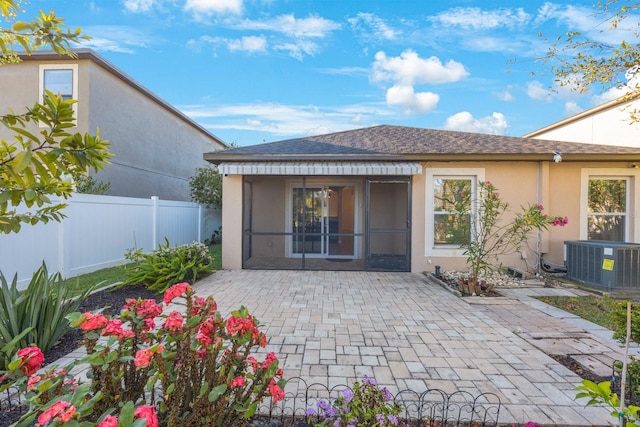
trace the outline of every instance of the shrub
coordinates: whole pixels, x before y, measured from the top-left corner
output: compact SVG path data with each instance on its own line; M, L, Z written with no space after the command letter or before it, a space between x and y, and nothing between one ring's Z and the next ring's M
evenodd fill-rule
M320 427L334 426L341 427L398 426L407 424L401 424L397 417L403 408L396 403L392 402L394 396L385 388L380 389L376 384L374 379L365 376L362 382L355 382L353 389L346 388L340 397L332 404L324 400L318 401L318 415L322 421L315 426ZM312 416L316 411L311 407L306 413Z
M124 257L139 264L134 269L127 269L127 278L123 285L134 283L144 284L150 289L162 293L174 283L185 282L193 283L204 274L213 272L212 259L207 246L198 242L180 246L170 247L169 241L165 239L165 245L160 244L157 249L148 254L144 254L141 250L130 250Z
M66 286L60 274L56 273L50 276L45 263L34 273L27 288L22 291L18 290L16 273L10 285L0 271L0 281L2 288L2 295L0 295L0 346L10 359L14 346L10 344L18 336L17 346L23 347L34 344L46 352L67 332L69 323L65 316L77 310L81 303L85 300L92 288L88 288L77 298L71 299L71 289ZM0 358L0 368L4 368L5 359Z
M268 353L261 362L252 354L257 348L266 346L266 335L259 330L259 322L243 306L226 319L222 318L213 299L196 297L187 282L171 286L165 293L163 305L151 300L128 300L118 317L111 318L99 312L73 313L71 324L84 330L87 356L61 370L52 367L47 373L34 374L39 360L37 349L30 349L13 358L7 375L12 380L0 388L0 393L12 386L19 386L29 404L29 412L20 419L16 426L30 426L35 421L44 426L70 422L76 425L120 426L145 425L140 419L145 418L148 426L242 426L255 413L260 402L269 395L275 403L284 397L282 373L275 353ZM79 363L90 365L90 384L75 381L68 372ZM172 302L179 302L185 309L162 314L162 310Z
M489 181L478 183L478 193L476 198L470 191L464 191L457 195L454 202L455 211L460 217L468 215L470 211L476 215L473 219L463 227L463 234L470 237L461 246L464 250L471 273L470 280L477 285L480 274L496 270L498 256L516 253L526 241L533 230L545 230L552 226L565 226L568 222L568 217L550 216L543 213L543 205L531 205L521 208L521 212L517 213L512 221L506 221L505 217L510 208L509 204L502 200L496 187Z

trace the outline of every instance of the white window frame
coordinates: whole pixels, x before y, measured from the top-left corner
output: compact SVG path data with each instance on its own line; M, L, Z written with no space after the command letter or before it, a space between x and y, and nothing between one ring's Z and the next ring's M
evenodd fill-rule
M306 188L315 187L350 186L354 187L354 234L362 234L361 211L361 181L351 180L339 180L315 178L307 178L305 184ZM294 253L292 245L293 221L293 214L292 210L293 202L293 188L300 188L304 185L302 180L286 180L286 197L285 218L286 230L288 237L285 241L285 253L288 258L301 258L303 254ZM345 256L331 256L331 258L358 259L362 258L363 248L362 237L358 236L354 236L354 254ZM306 254L305 258L327 258L325 255Z
M638 184L640 181L640 170L628 168L582 168L581 174L580 215L580 240L588 240L588 218L589 214L588 209L589 183L590 179L627 179L627 186L626 217L624 235L625 241L631 241L636 242L640 241L640 202L640 198Z
M46 70L53 70L68 69L72 70L73 79L72 82L72 99L77 100L78 98L78 64L41 64L39 67L39 102L43 103L44 99L43 97L44 93L44 75Z
M450 257L464 257L464 249L456 246L435 246L434 241L434 222L435 218L434 187L434 179L444 178L447 179L471 179L474 193L474 199L478 194L478 183L485 181L485 168L431 168L426 170L425 189L425 256ZM475 212L472 212L472 224L474 221Z

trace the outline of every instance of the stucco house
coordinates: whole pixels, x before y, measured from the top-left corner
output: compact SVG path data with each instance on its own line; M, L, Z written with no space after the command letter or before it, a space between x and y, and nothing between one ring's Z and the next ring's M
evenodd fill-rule
M100 129L101 137L110 141L112 154L111 164L94 176L98 180L112 183L108 195L146 198L154 196L167 200L190 201L188 178L194 174L196 167L207 166L201 154L226 148L226 144L207 130L128 76L91 49L76 49L77 58L61 56L51 52L41 51L21 56L22 62L0 66L0 114L6 114L10 109L19 112L41 100L45 88L76 100L77 133L95 132L96 128ZM6 128L0 126L0 137L8 139L11 135Z
M638 116L640 108L640 97L629 99L622 97L599 105L524 135L525 138L547 139L552 140L633 147L640 148L640 125L632 120L632 115Z
M502 265L525 269L536 264L536 253L542 253L548 262L563 265L563 241L582 239L622 240L640 242L640 169L633 166L640 163L640 149L515 137L382 125L367 128L256 145L205 154L203 158L217 165L223 176L223 269L255 268L344 270L433 271L437 264L446 269L465 270L465 258L455 232L450 226L451 213L448 191L463 186L475 192L479 182L491 181L515 212L522 206L540 203L549 214L567 216L570 223L532 236L527 249L501 258ZM596 204L611 187L616 189L616 203Z

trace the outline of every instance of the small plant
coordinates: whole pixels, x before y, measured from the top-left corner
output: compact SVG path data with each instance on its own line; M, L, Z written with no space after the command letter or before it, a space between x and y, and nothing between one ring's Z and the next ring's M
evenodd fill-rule
M565 226L568 222L568 217L550 217L543 213L543 205L530 205L517 214L512 221L507 221L503 218L509 210L509 205L501 199L496 187L489 181L479 183L477 197L469 191L463 192L455 198L455 209L459 217L463 217L469 214L470 209L476 215L466 226L465 234L471 237L461 246L464 250L471 273L470 282L470 288L474 289L480 275L494 270L499 267L498 256L511 254L517 252L533 230L545 230L552 226Z
M640 419L639 415L640 407L632 405L628 405L621 412L620 404L620 400L617 394L612 392L610 382L595 383L589 380L582 380L581 384L575 388L580 392L576 395L576 399L585 398L589 399L585 406L589 406L601 404L608 406L611 410L611 416L618 420L625 419L622 425L630 427L640 427Z
M125 254L125 258L138 263L137 268L127 269L127 278L121 286L133 283L145 284L149 289L162 293L174 283L185 281L193 284L200 276L213 272L212 259L207 246L198 242L174 247L170 247L169 241L165 239L165 245L160 244L157 249L148 254L144 254L140 249L130 250Z
M393 401L393 397L387 388L379 388L373 378L365 376L362 382L356 382L352 389L347 388L342 393L332 404L324 400L317 402L317 415L323 420L315 427L347 427L396 426L405 425L398 420L398 414L402 411L402 407ZM316 414L315 408L310 408L306 411L309 416Z
M75 299L71 299L71 290L65 284L60 274L56 273L50 276L45 263L34 273L28 286L25 290L19 291L17 283L17 273L9 285L4 275L0 271L0 281L2 293L0 297L0 347L6 352L9 359L12 354L14 346L10 344L15 341L16 337L20 337L17 343L21 348L33 344L45 351L49 350L68 330L69 323L65 316L77 310L80 305L86 298L93 288L89 287ZM0 368L3 368L4 358L0 358Z
M10 381L0 387L0 393L13 386L18 386L29 404L29 411L17 422L16 427L31 426L35 422L42 426L70 425L139 427L146 426L241 426L246 424L264 398L270 396L274 403L284 398L284 379L275 354L269 352L261 362L254 355L255 350L266 347L267 338L259 329L259 322L243 306L224 319L218 311L216 302L211 298L196 297L188 283L180 283L169 288L164 294L163 303L158 304L153 300L128 300L118 317L108 317L99 312L74 313L70 318L73 326L82 329L85 335L86 356L63 369L52 367L46 372L38 372L42 359L39 349L32 347L21 350L14 358L5 374ZM69 373L76 364L90 364L89 376L90 384L75 380ZM162 313L169 304L182 306L181 310Z

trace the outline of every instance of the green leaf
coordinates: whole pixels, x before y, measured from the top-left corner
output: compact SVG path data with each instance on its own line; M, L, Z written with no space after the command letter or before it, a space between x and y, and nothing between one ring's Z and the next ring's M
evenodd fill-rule
M221 395L225 393L227 389L227 385L226 384L222 384L212 389L208 396L208 398L209 402L213 402L217 400Z

